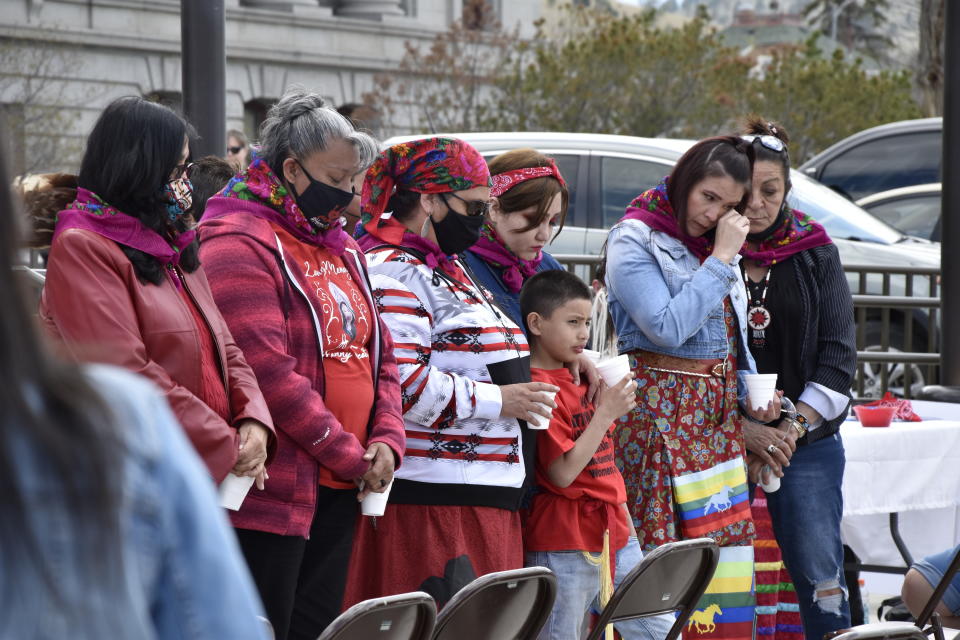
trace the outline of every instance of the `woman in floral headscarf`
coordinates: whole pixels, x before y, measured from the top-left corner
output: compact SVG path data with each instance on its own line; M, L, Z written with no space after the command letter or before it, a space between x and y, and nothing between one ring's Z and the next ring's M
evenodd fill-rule
M496 302L517 324L522 326L518 295L525 280L540 271L564 268L544 250L545 246L562 227L567 211L569 195L566 184L554 160L532 149L516 149L493 158L489 165L493 182L491 190L492 202L490 213L481 230L480 240L464 255L465 262L480 283L492 293Z
M368 284L365 261L354 241L343 231L341 214L353 197L352 180L376 158L376 143L325 104L321 96L292 88L272 107L261 130L260 155L217 196L209 200L201 229L201 252L209 270L214 297L258 379L277 427L279 446L266 491L251 492L233 518L239 540L278 638L315 639L340 612L358 510L357 500L371 491L384 492L404 451L399 384L390 336L381 322Z
M346 605L366 598L424 589L442 605L461 587L479 575L523 566L519 507L529 473L532 440L522 419L529 413L550 414L535 402L554 405L542 391L556 391L556 386L529 382L528 344L520 328L493 304L481 287L466 272L458 255L476 242L489 205L490 176L482 156L466 142L447 138L430 138L394 146L384 151L366 174L362 198L365 234L359 240L366 253L378 309L394 338L402 391L407 444L384 517L364 518L358 530Z

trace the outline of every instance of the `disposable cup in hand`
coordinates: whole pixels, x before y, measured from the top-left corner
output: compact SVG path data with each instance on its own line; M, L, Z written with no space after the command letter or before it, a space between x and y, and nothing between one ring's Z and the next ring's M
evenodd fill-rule
M393 481L391 481L382 493L370 492L361 502L361 514L367 516L383 516L384 514L390 492L392 487Z
M627 355L620 355L613 358L602 361L597 364L597 369L601 377L608 386L611 387L619 383L624 377L630 373L629 359Z
M232 510L239 510L255 479L253 476L240 476L230 473L220 484L218 489L220 505L224 508Z
M529 429L540 430L544 430L548 429L551 419L529 411L528 415L527 424ZM557 392L541 391L538 393L548 396L551 401L554 401ZM536 404L543 408L552 416L553 408L546 404L538 402Z
M748 395L750 406L757 410L763 410L775 398L777 374L745 374L745 380L748 391Z
M781 485L781 481L780 477L776 476L769 466L770 465L764 465L761 470L761 481L760 485L764 492L769 494L778 491ZM768 480L766 483L762 482L763 474L765 470L768 474Z
M599 363L602 358L602 353L599 351L588 349L583 349L582 353L586 356L595 364Z

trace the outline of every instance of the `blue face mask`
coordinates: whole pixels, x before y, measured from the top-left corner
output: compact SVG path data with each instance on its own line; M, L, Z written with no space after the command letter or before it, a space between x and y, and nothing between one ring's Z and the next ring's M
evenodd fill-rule
M166 183L161 190L161 197L165 204L168 215L171 221L174 221L188 212L192 206L193 194L193 187L191 182L188 177L184 176Z

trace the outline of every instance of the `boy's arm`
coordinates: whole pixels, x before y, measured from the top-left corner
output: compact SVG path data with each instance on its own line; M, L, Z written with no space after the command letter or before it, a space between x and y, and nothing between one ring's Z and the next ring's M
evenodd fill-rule
M628 528L629 536L632 537L638 537L637 531L634 525L633 520L628 507L626 503L622 503L621 507L622 506L625 513Z
M607 430L619 415L615 416L601 404L596 410L593 417L584 431L576 441L574 447L554 460L547 469L547 475L551 483L560 488L565 488L569 486L586 466L597 450Z
M611 387L604 386L593 417L572 448L554 460L546 470L546 475L552 484L562 489L568 487L584 469L597 450L604 436L614 421L636 408L636 385L632 379L634 374L630 373L618 383Z

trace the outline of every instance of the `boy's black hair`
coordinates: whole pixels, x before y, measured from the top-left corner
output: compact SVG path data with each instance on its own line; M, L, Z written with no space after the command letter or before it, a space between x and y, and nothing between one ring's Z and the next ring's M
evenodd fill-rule
M549 318L555 310L570 301L583 299L592 301L592 291L576 274L563 270L547 270L536 274L525 282L521 291L519 300L524 327L529 335L529 329L526 325L528 315L534 312L545 318Z

